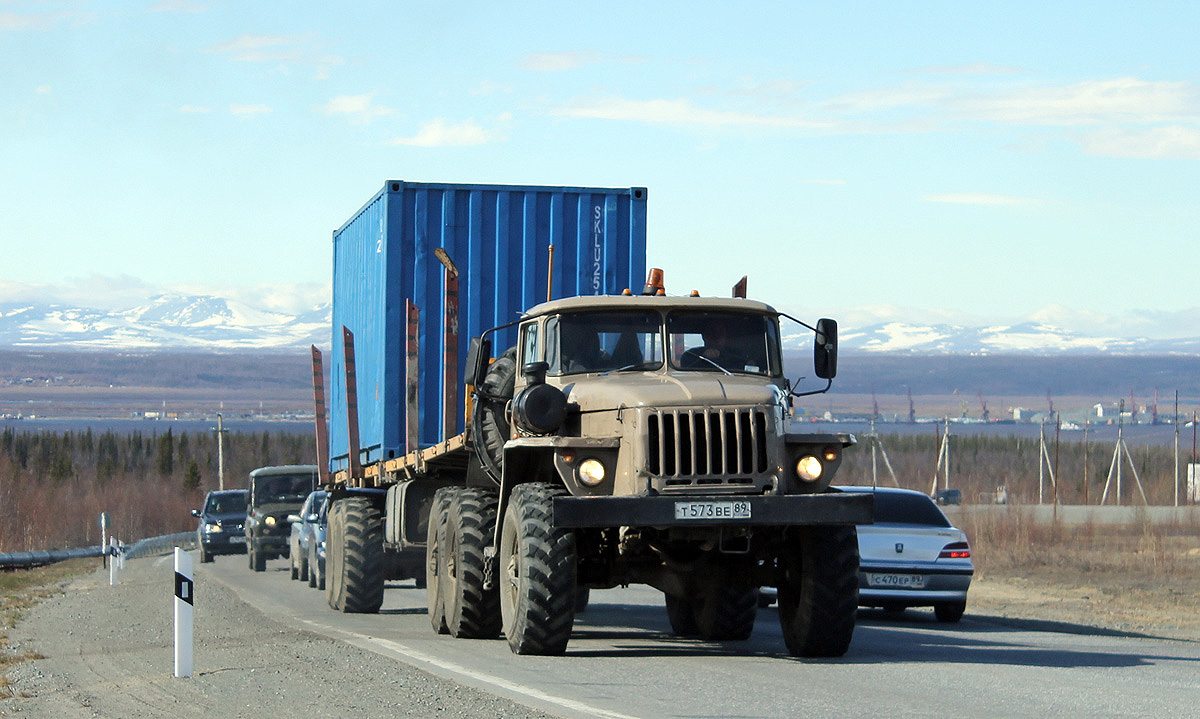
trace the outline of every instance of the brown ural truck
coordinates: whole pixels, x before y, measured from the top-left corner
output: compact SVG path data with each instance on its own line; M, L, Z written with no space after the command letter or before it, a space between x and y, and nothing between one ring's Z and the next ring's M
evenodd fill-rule
M779 614L787 650L795 656L828 657L846 653L854 631L858 586L857 524L870 523L871 497L830 490L843 450L856 442L852 435L793 431L791 398L826 391L836 372L836 323L823 319L813 328L754 300L664 296L652 280L643 295L572 297L535 305L518 321L518 344L492 360L488 332L471 342L464 381L473 392L466 432L438 445L366 467L361 478L336 474L329 523L327 591L330 605L344 611L377 611L385 580L424 564L417 584L426 584L432 628L457 637L495 637L503 633L515 654L562 654L567 646L577 608L585 604L588 590L640 583L662 590L673 632L713 640L745 640L753 630L760 587L778 588ZM799 393L784 375L780 317L815 333L814 375L827 381L821 389Z

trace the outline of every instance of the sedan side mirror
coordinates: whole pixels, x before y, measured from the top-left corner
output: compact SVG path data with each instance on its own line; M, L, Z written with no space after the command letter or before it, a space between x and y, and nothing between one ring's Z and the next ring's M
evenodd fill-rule
M202 515L201 511L198 509L191 509L191 514L193 517L200 518Z

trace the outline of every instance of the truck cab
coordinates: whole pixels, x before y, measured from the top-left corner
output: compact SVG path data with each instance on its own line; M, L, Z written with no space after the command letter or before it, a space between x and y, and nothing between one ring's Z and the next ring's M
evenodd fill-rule
M532 469L520 456L538 447L553 446L556 472L573 496L664 496L698 494L724 496L778 496L824 492L841 462L842 449L854 443L852 435L790 435L791 387L783 369L778 312L764 303L743 299L649 296L570 297L535 306L520 324L512 402L509 413L512 419L504 467L527 473Z

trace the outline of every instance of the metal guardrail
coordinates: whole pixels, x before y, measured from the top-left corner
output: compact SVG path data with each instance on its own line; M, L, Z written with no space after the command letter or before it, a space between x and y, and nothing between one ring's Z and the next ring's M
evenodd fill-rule
M0 569L27 569L79 558L99 557L115 553L111 547L98 546L71 549L0 554ZM122 545L122 554L127 558L136 558L170 553L176 546L189 550L196 548L197 538L195 531L142 539L130 545Z
M107 553L105 547L95 546L89 547L63 550L41 551L0 554L0 568L31 568L78 558L99 557Z
M143 539L125 547L123 554L128 559L166 554L171 553L176 546L188 550L196 548L197 542L197 536L196 531L174 534Z

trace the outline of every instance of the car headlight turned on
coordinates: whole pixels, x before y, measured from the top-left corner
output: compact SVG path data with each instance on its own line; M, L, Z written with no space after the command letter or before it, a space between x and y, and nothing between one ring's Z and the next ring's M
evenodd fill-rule
M803 455L796 463L795 469L797 477L804 482L814 482L820 479L823 473L823 466L821 462L817 457L810 455Z
M603 463L593 457L580 462L578 466L578 478L581 483L588 487L595 487L602 483L606 477L606 472Z
M269 527L273 527L276 525L277 521L276 517L272 516L265 517L265 524Z
M219 533L223 532L223 528L218 524L213 523L209 523L205 525L205 532L212 533Z

